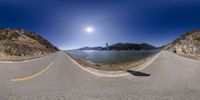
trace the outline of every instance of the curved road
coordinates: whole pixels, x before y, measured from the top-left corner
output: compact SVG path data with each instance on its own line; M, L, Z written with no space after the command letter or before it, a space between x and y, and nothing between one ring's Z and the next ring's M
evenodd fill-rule
M48 56L42 59L37 60L28 62L20 63L0 63L0 100L198 100L200 97L200 62L191 61L170 53L166 51L162 51L160 55L157 59L141 72L130 72L131 74L127 76L122 77L112 78L101 77L95 76L85 71L80 68L69 59L63 52L59 52Z

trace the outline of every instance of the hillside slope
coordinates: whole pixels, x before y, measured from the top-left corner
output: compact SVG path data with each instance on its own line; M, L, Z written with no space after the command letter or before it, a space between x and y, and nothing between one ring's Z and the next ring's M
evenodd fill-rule
M194 31L186 33L182 35L178 38L174 40L174 41L170 43L165 46L164 47L163 49L169 50L179 54L186 55L194 57L200 58L200 30L194 30Z
M0 31L0 57L17 56L29 56L42 55L52 53L57 51L58 49L55 47L45 39L40 36L35 34L35 33L25 31L24 29L9 29L1 28Z

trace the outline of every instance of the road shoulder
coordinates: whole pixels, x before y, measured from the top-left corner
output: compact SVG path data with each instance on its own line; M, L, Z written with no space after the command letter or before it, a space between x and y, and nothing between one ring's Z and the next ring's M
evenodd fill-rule
M169 53L176 56L182 59L183 59L195 62L200 62L199 60L196 60L191 58L185 57L181 55L173 53L169 51L166 52L170 52Z

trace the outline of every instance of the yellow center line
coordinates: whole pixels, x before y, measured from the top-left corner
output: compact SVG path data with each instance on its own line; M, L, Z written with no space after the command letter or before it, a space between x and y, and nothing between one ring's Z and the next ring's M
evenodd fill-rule
M44 72L49 69L54 62L51 62L49 65L40 71L30 76L17 78L11 79L12 82L19 81L23 81L32 79L38 76Z

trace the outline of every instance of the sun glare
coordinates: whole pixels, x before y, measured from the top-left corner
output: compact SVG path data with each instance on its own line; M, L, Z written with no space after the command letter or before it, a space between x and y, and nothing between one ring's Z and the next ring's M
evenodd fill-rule
M88 33L92 33L94 31L93 27L88 27L84 30Z

